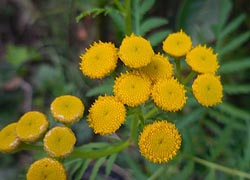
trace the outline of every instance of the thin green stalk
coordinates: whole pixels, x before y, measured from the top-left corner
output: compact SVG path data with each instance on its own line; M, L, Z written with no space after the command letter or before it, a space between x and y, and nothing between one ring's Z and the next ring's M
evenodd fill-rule
M131 0L125 0L125 18L126 30L125 28L126 35L130 35L132 32L132 28L131 13Z
M91 151L88 149L84 150L80 148L75 148L73 152L71 153L69 157L72 158L90 158L94 159L103 157L120 152L121 151L128 147L130 143L129 144L129 140L125 141L123 141L118 143L114 145L110 145L109 147L98 150L91 150Z
M137 130L138 120L138 116L136 115L135 114L133 119L132 119L130 131L131 132L131 136L130 137L133 144L137 143L136 142Z
M187 77L183 80L183 85L185 85L197 74L193 71L191 71Z
M38 151L43 150L44 150L43 146L39 145L30 144L22 143L20 147L19 146L18 150L40 150Z
M158 108L154 106L151 110L147 112L147 113L144 117L144 119L148 119L152 117L158 112Z
M114 3L117 7L119 11L124 12L125 10L123 6L119 1L120 0L114 0Z
M155 173L151 175L148 179L149 180L155 180L159 178L157 177L160 177L162 173L163 173L166 168L163 166L162 166L156 171L155 172Z
M250 179L250 174L249 174L245 172L230 168L214 163L208 161L197 157L191 156L190 158L194 161L205 166L210 168L216 170L229 174L234 176L238 176L244 178Z
M176 68L177 78L180 83L181 81L181 64L180 59L175 59L174 62L175 60Z

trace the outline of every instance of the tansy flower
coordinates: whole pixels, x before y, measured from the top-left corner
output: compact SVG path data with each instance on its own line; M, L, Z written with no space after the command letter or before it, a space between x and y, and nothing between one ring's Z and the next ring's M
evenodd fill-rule
M205 46L198 45L198 46L191 50L186 56L186 61L187 63L192 69L193 70L199 73L215 73L219 67L217 59L217 54L214 54L211 48L208 48Z
M140 71L146 75L154 82L155 82L163 78L169 78L173 76L173 65L169 62L168 58L163 56L159 54L157 54L152 57L152 61L146 66L140 69Z
M185 55L189 52L192 47L192 42L190 37L185 33L181 30L180 32L172 33L169 35L167 37L163 42L163 49L164 51L172 56L177 57L181 57Z
M26 175L27 180L57 180L55 179L62 180L66 180L66 172L64 167L61 163L56 160L49 158L44 158L34 162L29 168L29 169Z
M17 123L11 123L3 128L0 132L0 151L2 152L6 152L6 153L14 151L18 146L20 143L20 139L17 137L16 132L16 127Z
M72 130L66 127L54 127L54 128L47 132L44 139L44 147L46 151L50 156L55 157L64 157L71 153L73 150L74 146L76 142L76 138Z
M163 163L167 162L173 158L177 153L180 147L181 143L181 137L177 129L174 124L171 123L164 120L162 121L157 121L152 124L145 126L139 138L139 148L142 155L147 159L152 162L157 163Z
M75 122L80 120L82 118L84 111L84 105L81 100L77 97L69 95L65 95L63 96L57 97L51 104L50 108L52 115L55 119L56 121L67 124L71 124Z
M80 68L84 75L85 75L91 78L98 78L100 79L107 75L112 71L115 69L117 62L118 59L117 50L114 45L115 44L109 43L104 43L100 41L97 44L96 42L88 49L86 49L86 52L80 56L81 59Z
M215 105L219 103L221 103L223 95L223 88L219 77L211 74L201 74L203 75L199 75L194 81L192 85L192 87L193 93L198 102L202 105L207 107Z
M94 132L103 135L107 134L111 134L118 130L120 126L124 123L126 114L126 110L123 104L119 101L113 96L99 96L98 98L90 108L89 110L89 114L87 120L89 124L90 127L93 128Z
M154 52L150 43L150 42L143 38L144 37L134 35L134 34L129 35L131 36L126 36L123 40L119 49L119 53L118 54L122 62L127 66L133 68L139 68L145 66L151 62L151 58L154 54Z
M159 81L153 86L152 95L153 100L157 106L166 111L177 111L183 108L183 107L186 102L187 96L186 98L185 92L186 92L183 85L179 83L176 79L170 78L172 79L163 79Z
M120 77L116 78L113 88L114 93L117 98L123 103L127 105L132 107L137 106L143 103L149 98L151 91L151 83L150 79L146 76L138 73L132 72L128 72L126 73L121 75Z
M47 130L49 125L49 123L46 116L42 113L37 111L32 111L25 113L19 120L17 123L16 132L18 137L23 141L28 142L32 142L36 141L44 135L44 134Z

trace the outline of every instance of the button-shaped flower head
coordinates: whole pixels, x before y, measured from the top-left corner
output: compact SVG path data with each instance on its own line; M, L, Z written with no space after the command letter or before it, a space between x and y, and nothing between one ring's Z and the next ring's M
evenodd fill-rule
M171 123L164 120L160 121L156 121L153 123L145 126L139 137L139 148L142 155L147 159L152 162L157 163L163 163L167 162L173 158L177 153L181 145L181 137L177 129L174 124Z
M106 134L111 134L118 130L120 126L124 123L126 116L126 110L124 106L118 99L113 96L99 96L97 100L94 103L89 110L88 121L90 127L93 128L94 132L97 134L105 135Z
M12 123L6 126L2 129L1 128L0 135L0 152L4 152L8 153L14 151L18 147L20 143L20 139L18 137L16 133L16 129L17 123Z
M107 75L112 71L115 69L117 62L118 58L117 51L113 43L106 43L99 41L97 44L96 42L88 49L85 50L87 51L80 56L81 59L80 68L83 74L91 78L96 78L101 79Z
M129 35L131 36L126 36L123 40L120 46L118 55L122 62L127 66L133 68L138 68L143 67L150 63L151 62L151 58L154 54L154 52L151 45L149 41L140 36L137 36L133 34Z
M38 140L44 135L48 128L49 124L49 123L46 116L42 113L37 111L31 111L26 113L18 120L16 129L17 135L22 141L27 142L33 142Z

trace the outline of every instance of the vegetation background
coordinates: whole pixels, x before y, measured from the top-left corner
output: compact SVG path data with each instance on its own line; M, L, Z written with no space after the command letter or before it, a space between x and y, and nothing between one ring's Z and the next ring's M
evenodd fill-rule
M182 29L191 36L194 44L207 44L216 50L221 67L219 71L224 87L224 94L223 103L213 108L203 108L191 99L183 112L166 115L167 119L170 115L182 134L183 142L181 150L176 158L169 163L162 165L156 165L148 162L142 158L136 149L138 147L132 147L120 154L116 159L110 176L105 176L101 168L95 179L175 179L208 180L218 179L225 180L236 179L241 180L250 178L250 4L249 0L178 0L174 1L158 0L133 0L131 5L132 11L133 31L149 39L154 47L155 51L161 51L161 42L169 33ZM49 105L55 97L66 94L72 94L81 98L84 102L87 110L98 94L111 93L112 89L112 83L110 79L101 80L91 80L83 76L79 69L79 55L94 41L113 41L118 48L124 35L124 26L112 0L60 0L56 1L42 0L0 0L0 129L9 123L17 121L22 114L30 110L39 110L49 115ZM24 179L28 167L38 155L29 151L12 154L0 154L0 180L9 180ZM78 145L90 142L100 141L100 137L94 135L84 119L73 128L76 133ZM69 176L73 179L82 175L83 179L88 179L96 162L91 163L83 175L82 166L83 162L76 162L68 168ZM120 133L126 133L126 127Z

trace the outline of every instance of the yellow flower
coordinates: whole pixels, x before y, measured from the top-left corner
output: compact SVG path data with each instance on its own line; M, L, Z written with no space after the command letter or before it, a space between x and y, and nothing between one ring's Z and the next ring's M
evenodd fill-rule
M186 56L186 61L187 63L192 69L193 70L199 73L215 73L219 67L217 59L217 54L214 54L211 48L208 48L205 46L198 45L198 46L191 50Z
M157 163L163 163L167 162L173 158L177 153L177 152L180 148L181 144L181 137L177 129L174 124L171 123L164 120L162 121L157 121L152 124L145 126L139 138L139 143L138 143L141 154L147 159L152 162Z
M221 103L223 95L223 88L219 77L211 74L201 74L203 75L199 75L194 81L192 87L193 93L198 102L202 105L207 107L217 105L215 104Z
M20 144L20 140L17 136L16 133L16 129L17 123L11 123L3 128L0 132L0 151L2 152L6 152L6 153L14 151L18 146Z
M18 120L16 130L17 135L21 140L22 141L28 142L32 142L36 141L43 136L46 131L47 131L49 124L49 123L46 116L42 113L37 111L31 111L26 113Z
M109 73L115 69L117 62L118 59L117 50L114 45L115 44L109 43L104 43L100 41L97 44L96 42L88 49L86 49L86 52L80 56L81 59L80 68L84 75L85 75L91 78L98 78L100 79L104 77L109 74Z
M151 83L150 79L146 76L138 73L132 72L128 72L126 73L121 75L120 77L116 78L113 88L114 93L117 98L123 103L127 105L132 107L137 106L143 103L149 98L151 91Z
M169 62L168 58L163 56L159 54L157 54L152 57L152 61L146 66L140 69L140 71L146 75L154 82L155 82L163 78L169 78L173 76L173 65Z
M64 166L59 162L53 159L49 158L44 158L34 162L29 168L29 169L26 175L27 180L66 180L66 172Z
M185 92L186 92L183 85L179 83L176 79L170 78L172 79L163 79L159 81L153 86L152 95L153 100L157 106L166 111L176 111L181 110L186 102L187 96L186 98Z
M71 124L78 121L82 118L84 111L84 105L81 100L77 97L69 95L66 95L58 97L51 103L50 109L52 114L56 121L67 124Z
M76 142L76 138L72 130L66 127L54 127L54 128L47 132L44 139L44 147L46 151L50 156L55 157L64 157L71 153L73 150L74 146Z
M135 34L131 34L131 36L126 36L123 40L120 47L119 52L118 54L122 62L127 66L133 68L139 68L145 66L151 62L151 58L154 54L154 52L150 43L150 42L143 38L144 37L133 35Z
M180 32L172 33L169 35L167 37L163 42L163 49L164 51L172 56L177 57L181 57L185 55L189 52L192 47L192 43L191 39L186 33L181 30Z
M111 134L118 130L120 126L124 123L126 115L126 110L123 104L119 101L113 96L99 96L98 98L89 110L89 113L87 121L88 121L89 125L93 129L96 134L98 133L102 135L109 134Z

